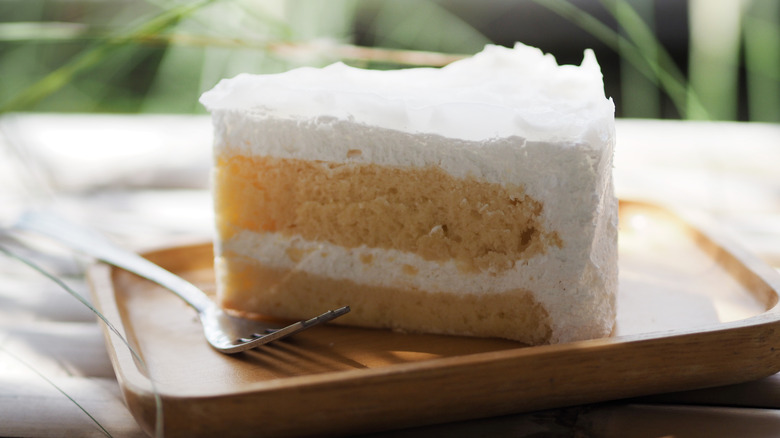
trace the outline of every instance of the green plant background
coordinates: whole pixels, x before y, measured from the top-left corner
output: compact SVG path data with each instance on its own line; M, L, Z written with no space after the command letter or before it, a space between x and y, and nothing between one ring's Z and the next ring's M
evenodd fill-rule
M41 112L203 113L197 97L220 79L243 72L272 73L303 65L323 65L339 60L366 68L394 68L415 65L440 65L454 58L437 54L466 55L479 51L485 43L511 44L518 40L554 54L561 63L579 63L584 49L593 46L604 69L606 92L616 100L618 117L703 119L780 122L780 2L773 0L491 0L485 1L445 0L0 0L0 112L32 111Z

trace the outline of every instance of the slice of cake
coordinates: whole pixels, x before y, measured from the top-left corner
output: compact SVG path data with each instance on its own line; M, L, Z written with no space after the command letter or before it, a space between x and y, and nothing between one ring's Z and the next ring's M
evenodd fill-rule
M301 320L347 304L353 310L338 323L406 331L507 338L534 345L608 336L614 326L617 282L617 202L613 194L611 170L614 139L614 105L604 95L602 74L592 52L586 51L582 66L558 66L553 57L519 43L513 48L488 45L482 53L439 69L423 68L389 71L360 70L339 63L321 69L301 68L275 75L241 75L221 82L200 100L211 111L215 130L213 186L217 226L216 265L219 298L225 308L243 313Z

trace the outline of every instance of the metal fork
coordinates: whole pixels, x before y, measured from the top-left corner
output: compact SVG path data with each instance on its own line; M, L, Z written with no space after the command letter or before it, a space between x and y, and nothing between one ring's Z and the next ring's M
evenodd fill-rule
M128 271L154 282L173 292L197 311L207 340L213 348L222 353L231 354L248 350L292 335L322 323L332 320L349 312L349 306L331 310L311 319L297 322L282 328L269 328L268 324L231 315L225 312L195 285L130 251L113 244L104 237L88 229L70 222L51 213L34 212L26 212L15 225L17 229L34 232L57 241L79 252Z

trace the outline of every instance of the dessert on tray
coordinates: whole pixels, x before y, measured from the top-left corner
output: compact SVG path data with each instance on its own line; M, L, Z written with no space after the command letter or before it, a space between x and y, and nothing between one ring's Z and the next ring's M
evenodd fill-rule
M238 76L221 82L200 99L212 114L215 133L213 184L217 228L216 265L219 299L225 308L242 313L293 319L306 318L347 304L353 310L338 323L403 331L508 338L532 345L609 336L614 324L617 286L617 204L612 185L612 158L614 142L614 105L604 96L603 79L593 52L587 50L581 66L559 66L552 56L519 43L512 48L489 46L474 56L443 67L382 71L362 70L339 63L323 68L299 68L282 74Z

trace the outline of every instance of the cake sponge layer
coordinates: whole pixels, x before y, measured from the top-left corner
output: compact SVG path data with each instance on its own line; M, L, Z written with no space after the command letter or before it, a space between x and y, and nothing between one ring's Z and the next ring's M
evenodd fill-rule
M402 331L507 338L533 345L549 342L551 335L549 318L543 306L534 301L532 293L521 289L485 294L457 294L430 292L409 288L373 286L312 274L298 269L278 269L266 267L251 258L227 252L217 260L221 272L231 272L223 284L234 292L222 300L223 307L246 316L267 315L293 319L299 318L301 314L314 315L346 305L360 310L338 319L339 323Z
M443 262L453 260L463 270L501 272L546 251L549 245L560 247L562 242L555 232L547 232L540 221L544 204L525 195L520 187L494 184L469 178L457 180L437 167L406 168L360 163L334 163L267 157L237 155L218 159L214 180L220 235L227 240L236 231L274 232L289 236L296 235L311 241L323 241L349 248L364 246L414 253L425 259Z

